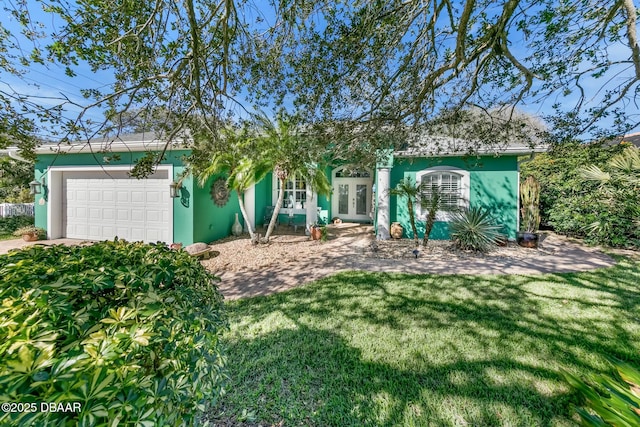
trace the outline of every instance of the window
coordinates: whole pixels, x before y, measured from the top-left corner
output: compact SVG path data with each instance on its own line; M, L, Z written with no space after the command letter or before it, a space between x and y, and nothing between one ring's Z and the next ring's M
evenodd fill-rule
M442 195L441 208L437 214L437 220L442 221L448 220L450 211L468 206L469 193L469 172L460 169L449 167L437 167L422 171L416 174L416 179L420 186L422 197L429 200L434 190L438 189ZM428 213L418 205L418 211L421 217Z
M285 181L285 190L282 208L287 209L304 209L306 205L306 199L307 195L306 190L306 182L304 178L300 177L295 177ZM280 180L276 179L275 192L273 201L274 205L280 191Z

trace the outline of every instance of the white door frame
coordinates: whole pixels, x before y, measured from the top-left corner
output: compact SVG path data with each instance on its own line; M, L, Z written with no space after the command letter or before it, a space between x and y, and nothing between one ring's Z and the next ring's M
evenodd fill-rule
M366 169L370 176L368 177L336 177L337 173L342 170L345 166L336 167L332 172L332 184L333 190L331 198L332 213L332 217L337 217L343 220L362 221L371 221L373 174L370 170ZM367 185L366 206L366 214L360 215L356 214L355 190L357 185L363 184ZM349 214L339 214L339 185L348 183L350 192Z
M63 173L68 172L112 172L131 171L131 165L124 165L122 166L57 166L49 167L47 174L47 196L48 200L47 211L47 239L54 239L60 238L64 235L63 224L63 201L66 196L63 192ZM156 167L156 171L167 171L167 177L166 182L167 188L173 180L173 165L160 165ZM169 241L172 242L174 233L173 226L173 207L174 199L169 198L169 225L170 229L168 235Z

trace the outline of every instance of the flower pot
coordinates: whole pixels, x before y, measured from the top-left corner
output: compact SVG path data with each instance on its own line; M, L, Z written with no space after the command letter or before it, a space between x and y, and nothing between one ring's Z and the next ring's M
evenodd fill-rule
M37 233L32 233L28 234L23 234L22 236L23 240L28 242L32 241L36 241L39 240L39 237Z
M401 239L404 231L402 225L398 222L393 222L391 225L390 230L390 234L392 238L397 239Z
M529 248L537 248L538 246L539 237L537 233L525 232L518 232L517 235L516 240L519 246Z
M311 227L310 229L310 233L312 240L320 240L322 236L322 229L319 227Z

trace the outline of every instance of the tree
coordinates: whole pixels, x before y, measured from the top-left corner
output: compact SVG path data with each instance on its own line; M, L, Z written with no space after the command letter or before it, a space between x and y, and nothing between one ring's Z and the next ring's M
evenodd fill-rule
M616 246L631 246L640 247L640 149L633 146L628 146L620 153L610 159L605 166L604 170L596 165L588 165L579 169L580 176L587 181L593 181L599 183L598 195L603 204L607 207L607 214L598 216L587 226L587 232L596 236L606 236L611 239L610 243ZM620 237L614 240L613 236Z
M271 165L264 157L257 158L255 140L249 133L246 127L239 129L234 127L220 128L222 135L219 140L224 144L224 149L216 146L214 141L206 139L206 135L196 138L198 142L189 158L190 168L201 186L211 177L221 175L227 175L227 186L236 192L240 209L247 229L250 235L251 240L255 241L255 231L248 216L244 202L244 193L252 185L262 180L271 170Z
M4 202L11 203L18 203L33 202L33 196L29 192L29 184L33 177L33 163L20 162L8 157L0 157L0 203Z
M406 199L408 213L414 239L416 246L419 245L417 230L415 220L414 206L418 200L420 193L420 187L410 177L406 177L398 182L395 188L389 190L390 195L398 196Z
M427 210L425 222L425 230L422 242L423 247L427 247L429 236L435 224L437 211L442 208L442 192L439 186L435 185L426 186L424 183L421 187L422 193L422 197L420 201L422 208Z
M170 113L163 128L169 141L183 129L205 129L213 139L228 117L250 114L254 107L276 109L293 105L310 134L313 125L330 130L336 152L371 153L390 141L377 137L380 130L424 125L444 110L457 111L474 104L486 109L554 99L561 117L555 123L577 135L589 130L603 117L612 116L618 128L632 127L640 122L635 108L640 94L640 49L637 38L637 8L632 0L616 0L606 6L595 0L572 2L553 0L467 0L456 3L449 0L335 1L284 0L271 3L234 0L186 0L182 3L163 0L142 3L89 0L83 2L34 0L4 4L5 13L15 21L14 27L0 26L0 72L20 76L33 64L59 64L73 77L81 65L113 72L114 80L110 85L84 88L85 102L81 105L62 94L57 104L3 86L0 90L3 144L31 136L48 122L59 140L85 138L108 132L118 132L119 116L132 109L162 109ZM90 109L105 111L104 123L86 118ZM75 117L66 117L71 106L81 109ZM590 79L596 79L596 90L586 90ZM39 5L45 15L34 13ZM55 28L42 23L55 21Z
M276 121L272 122L264 113L256 117L257 131L263 148L261 152L267 162L271 164L276 175L279 185L278 197L274 207L274 212L271 218L264 240L268 242L270 237L273 232L284 197L286 181L297 176L305 179L307 187L312 189L319 195L330 195L331 187L322 166L327 160L326 153L319 149L319 144L310 137L304 134L296 123L295 117L290 116L281 111L277 115Z

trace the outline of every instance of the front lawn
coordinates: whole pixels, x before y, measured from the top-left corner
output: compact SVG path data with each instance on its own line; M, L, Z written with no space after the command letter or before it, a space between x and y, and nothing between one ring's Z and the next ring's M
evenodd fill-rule
M221 404L212 413L212 420L221 425L312 425L316 426L405 425L459 426L463 425L548 426L574 425L571 406L576 400L561 375L561 368L580 375L606 369L603 353L638 362L640 345L639 310L640 261L623 260L615 267L586 273L533 276L426 276L354 272L334 276L282 294L226 303L232 328L225 336L231 380Z

